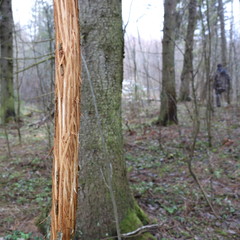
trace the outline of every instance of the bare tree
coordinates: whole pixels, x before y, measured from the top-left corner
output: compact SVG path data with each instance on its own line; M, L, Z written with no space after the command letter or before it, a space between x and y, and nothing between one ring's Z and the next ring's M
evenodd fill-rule
M197 4L197 0L190 0L188 7L189 16L188 17L188 22L187 33L185 41L185 50L183 66L181 77L181 84L179 100L181 101L185 101L190 99L190 86L191 72L193 72L193 55L194 33L196 25L197 11L196 12Z
M227 43L226 38L225 27L224 10L223 2L222 0L218 0L218 14L220 22L221 38L221 54L222 64L225 68L227 65Z
M223 2L222 0L218 0L218 14L220 22L221 34L221 50L222 64L225 68L227 65L227 44L226 35L225 26L224 9ZM229 86L226 90L226 99L228 104L230 104L230 88Z
M0 64L0 71L1 89L0 93L1 113L1 119L3 123L8 122L11 117L15 117L14 90L13 75L13 33L14 27L12 11L12 0L2 0L0 3L0 14L1 18L0 23L0 57L1 55Z
M177 103L176 99L175 78L175 67L174 62L175 42L176 10L177 0L165 0L164 5L164 20L163 39L162 43L163 47L162 56L163 65L162 72L162 82L161 101L161 105L159 119L158 121L160 125L167 125L173 123L178 124L177 113Z

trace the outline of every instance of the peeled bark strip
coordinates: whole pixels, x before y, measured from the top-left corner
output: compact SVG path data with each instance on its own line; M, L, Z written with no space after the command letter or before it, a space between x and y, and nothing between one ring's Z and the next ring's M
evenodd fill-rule
M80 75L81 71L80 46L80 32L78 6L77 0L54 0L54 12L56 36L55 79L55 98L56 103L55 118L54 158L52 176L52 201L51 224L51 239L57 239L68 240L73 238L75 230L77 201L78 179L78 137L80 121L80 95L81 79Z

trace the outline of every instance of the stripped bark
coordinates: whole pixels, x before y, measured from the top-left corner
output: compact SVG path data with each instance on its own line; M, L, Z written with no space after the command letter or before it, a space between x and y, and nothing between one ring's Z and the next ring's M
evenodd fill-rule
M78 179L78 137L80 121L80 97L81 79L80 75L81 71L80 46L80 32L78 6L77 0L54 0L54 12L56 35L56 48L55 93L56 102L55 117L54 157L52 176L52 201L51 224L51 239L57 239L68 240L74 237L76 218Z

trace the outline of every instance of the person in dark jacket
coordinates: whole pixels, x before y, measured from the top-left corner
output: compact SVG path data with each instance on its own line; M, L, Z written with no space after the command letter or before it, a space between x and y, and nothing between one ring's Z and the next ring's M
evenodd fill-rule
M230 77L226 71L222 66L222 64L218 64L217 66L217 70L214 77L214 83L213 87L215 91L216 97L216 101L217 107L221 107L221 95L224 94L229 105L230 103Z

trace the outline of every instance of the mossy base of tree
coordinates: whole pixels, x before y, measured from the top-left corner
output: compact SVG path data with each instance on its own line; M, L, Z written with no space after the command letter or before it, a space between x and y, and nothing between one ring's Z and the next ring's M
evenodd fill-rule
M122 221L120 224L120 229L122 234L130 232L135 230L141 227L141 226L149 224L149 222L150 222L148 217L138 205L136 202L133 209L129 211L129 212L126 218L122 220ZM147 232L135 237L131 237L132 240L156 240L156 239L151 233Z
M3 109L0 111L1 123L8 123L16 120L16 115L14 110L7 110L7 111Z

